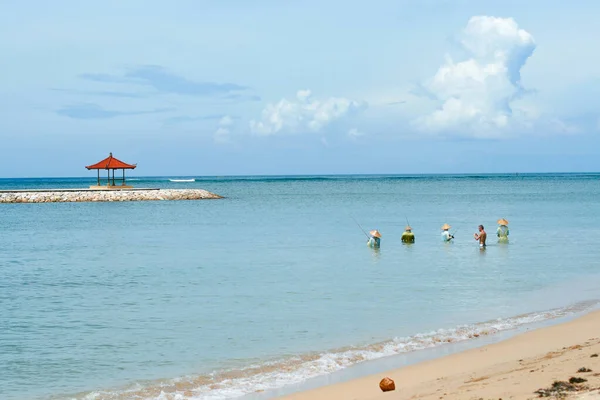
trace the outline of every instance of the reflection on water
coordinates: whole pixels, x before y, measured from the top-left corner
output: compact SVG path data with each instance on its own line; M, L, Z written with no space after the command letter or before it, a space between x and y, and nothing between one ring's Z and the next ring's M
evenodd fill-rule
M509 243L505 241L499 241L496 247L497 247L499 251L498 250L499 255L503 257L507 257L509 253Z
M454 244L453 240L445 242L442 243L442 247L447 256L453 254L453 244Z
M479 254L482 256L484 256L486 254L487 250L487 246L482 246L484 247L477 245L479 250Z
M379 263L381 255L380 253L381 249L379 248L370 248L370 249L372 253L372 257L373 261L377 263L378 261Z

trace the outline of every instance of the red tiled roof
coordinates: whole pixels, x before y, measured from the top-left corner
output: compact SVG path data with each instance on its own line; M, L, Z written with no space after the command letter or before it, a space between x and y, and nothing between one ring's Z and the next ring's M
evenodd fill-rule
M113 157L111 152L109 157L95 164L84 167L89 170L96 169L135 169L137 165L133 164L133 165L125 163Z

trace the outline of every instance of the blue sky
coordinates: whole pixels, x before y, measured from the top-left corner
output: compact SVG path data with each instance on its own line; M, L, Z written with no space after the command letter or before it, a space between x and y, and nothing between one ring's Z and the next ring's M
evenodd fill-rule
M24 0L17 2L0 2L0 139L2 143L0 177L87 176L84 166L99 161L111 152L124 161L138 164L138 175L216 175L365 173L559 172L600 170L600 54L597 50L599 2L520 1L450 0L297 1L107 0L41 2Z

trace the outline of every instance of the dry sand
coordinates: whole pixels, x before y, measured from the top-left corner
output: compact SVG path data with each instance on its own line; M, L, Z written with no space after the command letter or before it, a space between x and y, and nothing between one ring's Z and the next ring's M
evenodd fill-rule
M380 374L363 377L350 381L281 397L287 400L343 400L460 399L504 399L532 399L542 397L535 391L551 388L555 381L568 382L570 378L582 378L588 381L574 385L560 385L569 389L551 393L547 398L600 399L600 357L594 356L600 353L600 311L595 311L577 319L561 324L527 332L504 341ZM396 390L383 393L379 387L379 382L386 376L394 380ZM582 368L590 369L590 372L577 372Z

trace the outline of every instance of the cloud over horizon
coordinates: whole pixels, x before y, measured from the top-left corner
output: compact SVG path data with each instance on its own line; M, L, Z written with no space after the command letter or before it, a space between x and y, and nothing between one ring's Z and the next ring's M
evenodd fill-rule
M318 132L331 123L357 112L367 107L365 102L352 100L342 97L330 97L323 100L314 98L310 90L298 90L294 100L281 99L277 104L270 103L263 109L260 121L250 120L250 128L252 133L262 136L266 136L284 133Z
M473 16L468 22L462 33L460 43L469 56L466 60L456 62L448 56L446 61L429 81L425 83L419 92L441 101L440 107L432 113L419 117L414 121L416 126L424 131L439 132L455 132L459 130L464 134L476 137L495 137L500 129L510 127L513 117L511 102L523 94L520 71L534 51L536 46L532 35L519 27L514 19L485 16Z
M228 115L225 115L219 120L217 129L214 133L213 137L214 137L215 142L220 143L227 143L231 141L230 137L231 129L233 122L233 118Z

